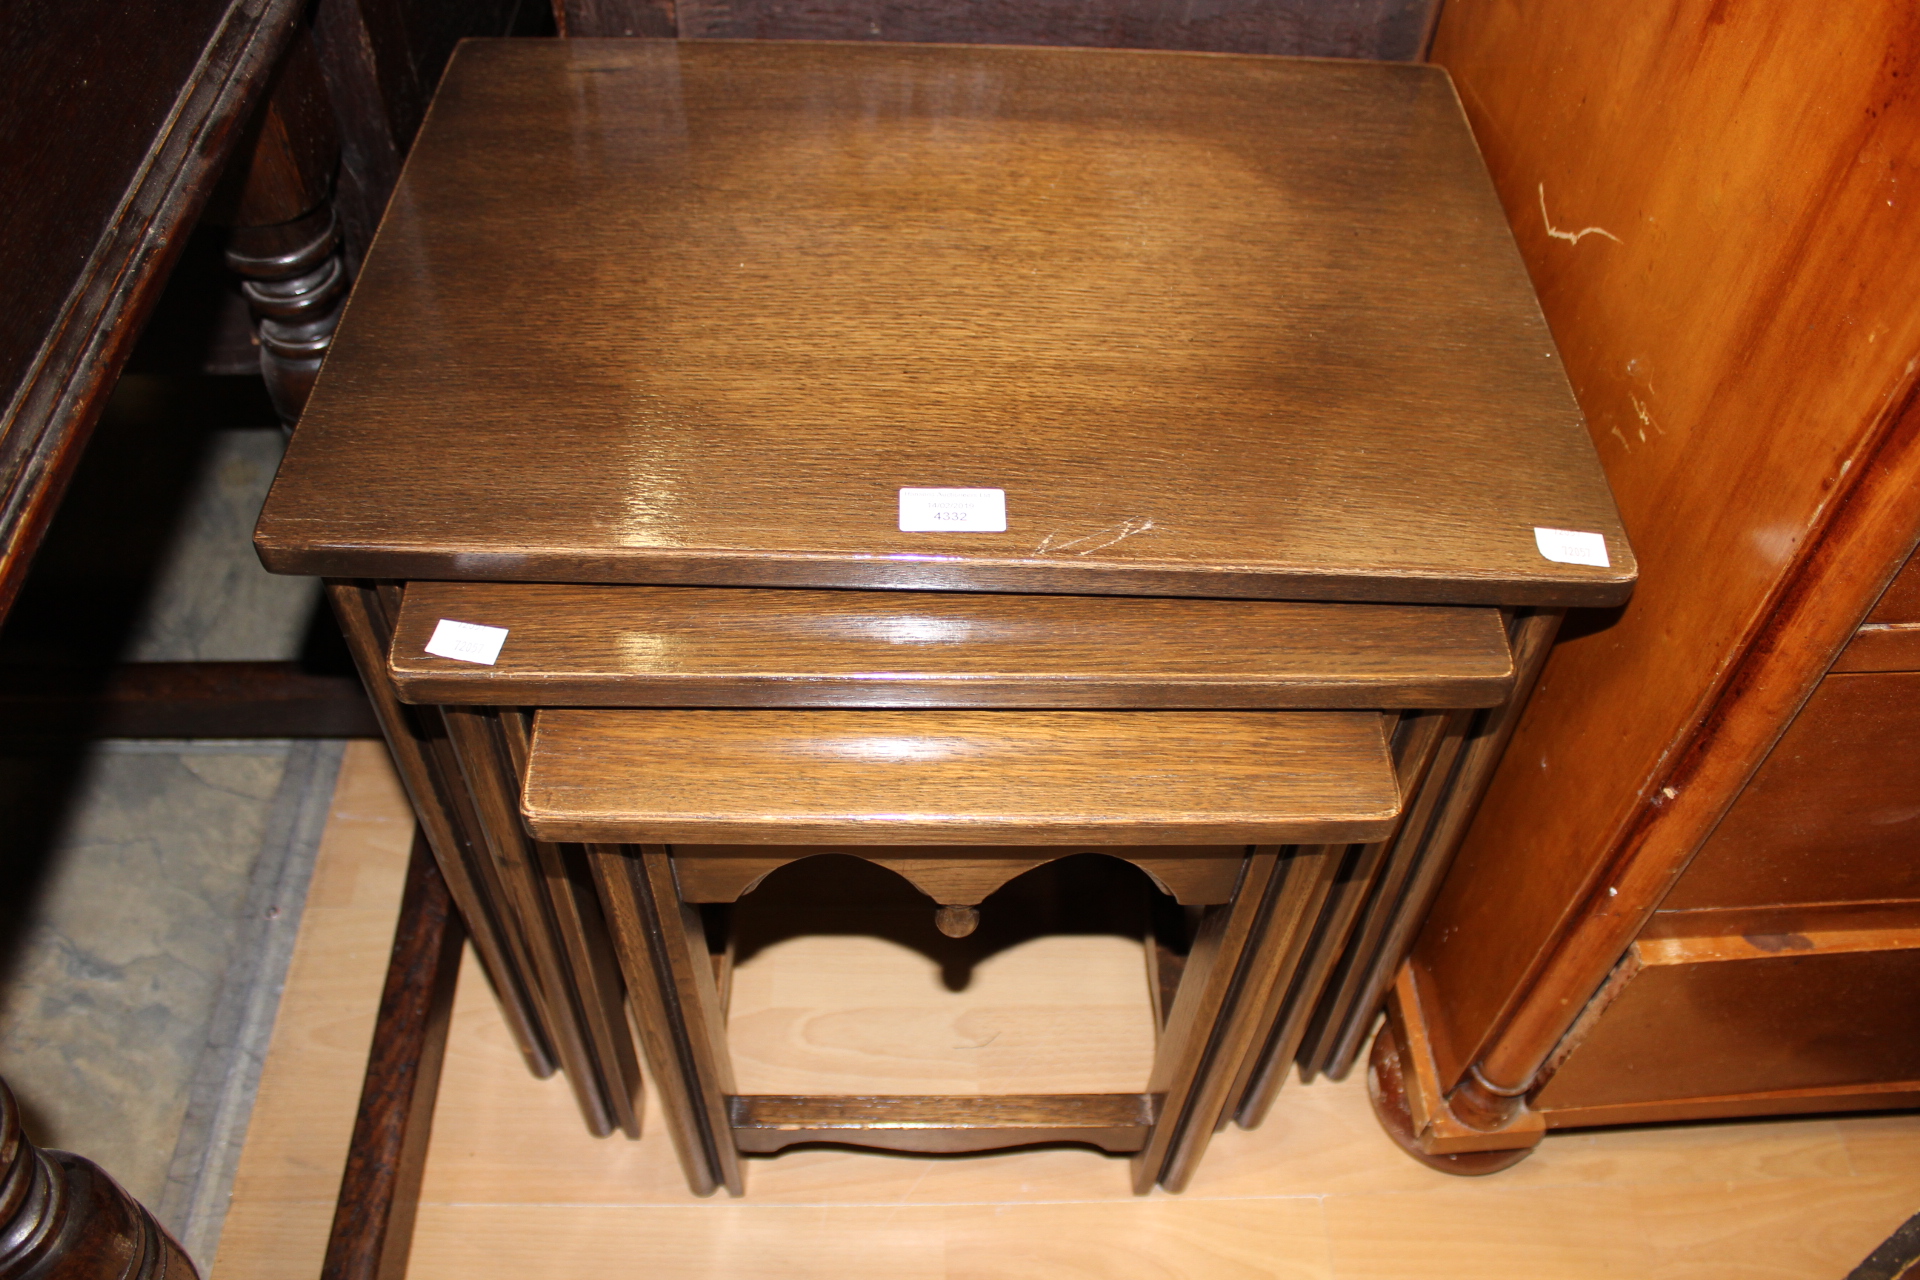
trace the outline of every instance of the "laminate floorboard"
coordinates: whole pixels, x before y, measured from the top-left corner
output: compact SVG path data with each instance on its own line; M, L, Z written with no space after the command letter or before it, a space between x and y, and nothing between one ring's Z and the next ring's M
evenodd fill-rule
M606 1277L832 1277L836 1280L1049 1276L1237 1280L1242 1277L1703 1280L1726 1276L1837 1280L1920 1206L1920 1115L1880 1115L1551 1134L1531 1159L1489 1180L1454 1180L1407 1161L1374 1126L1361 1079L1288 1088L1261 1130L1220 1134L1185 1195L1131 1196L1123 1160L1068 1148L936 1159L815 1147L749 1161L746 1199L698 1199L687 1193L651 1100L641 1141L586 1136L563 1082L529 1079L469 958L457 1001L410 1272L413 1280ZM1121 925L1056 936L1007 934L966 972L915 939L903 909L865 932L835 921L819 934L761 933L737 968L732 1028L745 1088L840 1088L858 1072L878 1091L1123 1087L1143 1070L1150 1028L1129 1001L1145 994L1138 953ZM408 823L398 788L372 744L354 744L346 761L230 1209L213 1280L311 1280L318 1272L405 863Z

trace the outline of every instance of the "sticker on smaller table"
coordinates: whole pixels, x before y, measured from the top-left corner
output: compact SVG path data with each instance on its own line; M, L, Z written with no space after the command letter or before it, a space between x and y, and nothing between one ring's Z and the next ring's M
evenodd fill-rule
M506 628L441 619L425 646L425 653L455 660L484 665L494 665L510 630Z
M1604 536L1600 533L1541 527L1534 527L1535 541L1540 554L1547 559L1555 562L1603 568L1610 568L1610 560Z

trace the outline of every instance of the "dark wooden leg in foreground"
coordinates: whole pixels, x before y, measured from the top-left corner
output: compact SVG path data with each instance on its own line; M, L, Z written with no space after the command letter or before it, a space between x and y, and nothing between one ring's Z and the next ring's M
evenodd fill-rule
M18 1107L4 1082L0 1082L0 1278L21 1280L197 1280L198 1274L187 1255L150 1214L91 1160L65 1152L38 1149L23 1134Z
M375 1028L366 1076L322 1273L323 1280L399 1280L405 1273L465 932L425 838L416 830L388 973Z

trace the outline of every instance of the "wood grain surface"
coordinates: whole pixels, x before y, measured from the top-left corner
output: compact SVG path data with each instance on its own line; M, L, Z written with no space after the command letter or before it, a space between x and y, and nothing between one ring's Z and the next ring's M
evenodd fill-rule
M678 36L688 38L923 41L951 43L1064 45L1405 60L1421 56L1440 0L1227 0L1198 7L1181 0L1059 0L1041 5L1012 0L971 0L963 5L930 0L812 0L802 6L775 0L555 0L554 11L565 36Z
M1904 900L1920 902L1920 673L1831 675L1821 685L1661 905L1663 911L1795 904Z
M1119 1161L1083 1147L1035 1147L982 1158L915 1157L828 1146L752 1162L752 1194L742 1201L690 1197L656 1108L639 1144L591 1139L561 1082L530 1080L477 965L462 974L413 1254L414 1275L482 1280L602 1280L646 1266L660 1280L733 1280L756 1273L802 1280L925 1280L1150 1275L1167 1279L1582 1280L1613 1274L1644 1280L1723 1280L1728 1274L1840 1278L1920 1205L1920 1113L1550 1133L1538 1154L1503 1176L1469 1183L1436 1178L1381 1137L1360 1076L1287 1091L1271 1124L1218 1134L1188 1192L1134 1199ZM808 919L802 936L741 961L731 1031L749 1094L874 1093L893 1095L1139 1091L1153 1035L1137 946L1125 937L1055 934L1009 949L975 934L979 957L964 992L943 983L941 964L916 946ZM347 794L335 805L215 1267L215 1280L312 1280L318 1273L394 919L411 816L390 773L380 803ZM379 845L345 837L374 820L392 835ZM364 742L351 747L349 764L384 754ZM1103 1013L1112 1031L1088 1034Z
M1893 992L1911 992L1920 981L1920 930L1910 928L1871 935L1792 935L1793 946L1738 938L1659 943L1642 949L1643 968L1631 978L1587 1036L1542 1088L1534 1104L1545 1111L1731 1095L1920 1081L1920 1026Z
M0 239L0 286L9 302L0 311L0 614L10 606L101 409L255 102L298 26L301 8L288 0L186 0L176 5L98 9L46 0L27 0L0 8L0 41L9 70L0 86L0 171L7 173L7 231Z
M1906 88L1920 39L1903 4L1862 4L1842 24L1804 6L1676 0L1655 9L1598 7L1560 0L1456 0L1444 9L1432 54L1458 85L1644 564L1633 602L1619 615L1575 618L1552 657L1416 949L1437 1056L1450 1082L1478 1059L1500 1088L1523 1086L1606 976L1911 550L1920 524L1920 409L1913 374L1920 351L1920 263L1903 252L1920 232L1920 210L1900 176L1920 162L1920 102Z
M1907 624L1920 623L1920 554L1915 554L1904 566L1880 597L1866 620L1870 624Z
M1427 67L1125 51L627 41L467 43L451 64L264 514L256 545L275 571L434 579L836 586L1476 603L1618 604L1635 565L1506 224L1445 76ZM1004 489L1006 532L900 533L896 491L914 486ZM1536 525L1603 534L1610 568L1554 563L1535 546Z
M801 1142L839 1142L898 1151L955 1153L1047 1142L1082 1142L1121 1154L1140 1149L1154 1120L1155 1100L1151 1094L1071 1094L1067 1095L903 1096L823 1096L737 1095L728 1099L734 1140L743 1152L771 1152Z
M424 833L416 829L371 1047L321 1274L322 1280L404 1280L461 960L467 936Z
M675 876L684 902L730 904L757 887L772 871L809 857L848 853L896 872L937 904L977 905L1010 881L1047 862L1091 852L1122 859L1144 870L1160 890L1186 906L1225 903L1232 898L1246 854L1245 846L983 846L948 846L930 850L915 846L849 846L679 845L671 849Z
M627 711L553 710L538 714L522 803L529 828L541 839L596 842L959 844L1315 843L1376 838L1399 813L1399 797L1378 714L1361 712L1197 712Z
M1203 707L1407 707L1492 705L1512 686L1512 664L1497 610L1467 608L1178 599L421 582L408 585L389 665L402 698L415 702L540 706ZM442 618L503 628L510 632L494 665L433 656L425 648Z
M1866 672L1920 672L1920 623L1870 623L1862 626L1831 668L1833 673Z

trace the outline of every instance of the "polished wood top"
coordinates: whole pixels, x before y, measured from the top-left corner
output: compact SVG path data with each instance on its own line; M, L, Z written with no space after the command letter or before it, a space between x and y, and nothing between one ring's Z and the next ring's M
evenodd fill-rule
M1202 707L1441 707L1494 705L1512 688L1513 665L1497 609L1149 598L530 584L414 583L408 585L390 653L390 671L404 701L535 706ZM425 650L443 619L506 629L508 634L492 666L435 655Z
M1208 712L788 710L566 710L539 712L521 804L530 830L542 840L775 844L1089 844L1324 843L1378 839L1388 832L1401 804L1379 713L1351 711Z
M1449 82L1431 67L1131 51L619 40L465 43L444 81L262 518L256 543L270 569L349 576L1599 605L1623 600L1636 572L1578 410ZM900 532L896 494L903 486L1004 489L1005 532ZM1604 534L1611 568L1554 562L1536 548L1535 526Z

